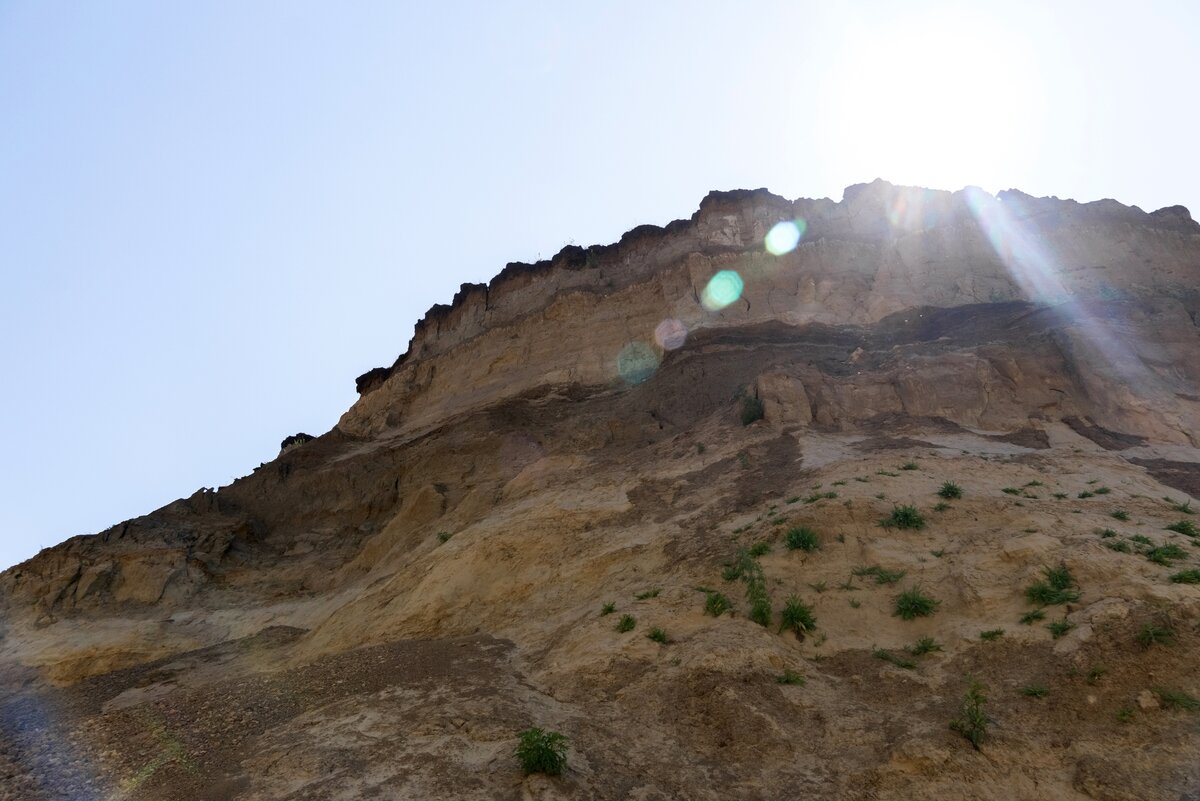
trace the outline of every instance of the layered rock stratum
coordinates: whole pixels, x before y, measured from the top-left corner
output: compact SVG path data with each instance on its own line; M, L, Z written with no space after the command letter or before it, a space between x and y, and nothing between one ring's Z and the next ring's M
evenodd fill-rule
M690 219L632 230L615 245L567 248L546 263L509 265L487 285L469 285L421 319L405 355L358 378L359 399L327 434L290 436L278 458L227 486L193 495L93 536L75 537L0 575L0 798L7 799L1043 799L1200 799L1200 630L1200 305L1200 227L1181 206L1148 213L1116 203L903 188L879 181L846 189L843 200L787 200L762 190L710 193ZM568 770L560 777L523 776L513 755L517 732L535 724L569 737ZM986 736L978 751L951 725L972 682L985 688ZM937 603L929 616L896 616L896 596L914 588ZM786 629L779 614L792 595L812 609L816 627ZM1027 589L1064 566L1071 584L1055 604ZM759 571L772 614L767 626L753 620L749 576ZM779 222L803 234L794 250L768 252L763 241ZM880 524L906 505L925 518L920 529ZM788 548L789 530L813 532L817 547ZM732 611L704 614L711 592L727 595ZM946 481L961 487L961 498L938 496Z

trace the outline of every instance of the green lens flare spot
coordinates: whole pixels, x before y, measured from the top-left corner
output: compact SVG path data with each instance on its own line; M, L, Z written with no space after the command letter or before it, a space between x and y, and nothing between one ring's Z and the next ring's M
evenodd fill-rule
M617 364L618 372L623 380L630 384L639 384L652 376L657 369L660 360L657 351L649 345L643 342L632 342L623 347L617 358Z
M732 270L722 270L714 275L708 283L702 295L702 303L707 310L716 311L724 308L737 301L741 296L744 286L743 280L737 272Z

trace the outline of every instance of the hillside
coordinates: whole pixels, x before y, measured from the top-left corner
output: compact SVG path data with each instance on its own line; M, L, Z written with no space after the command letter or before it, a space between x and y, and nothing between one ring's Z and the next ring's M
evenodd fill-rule
M547 262L508 265L487 285L464 285L450 305L432 307L397 361L358 377L359 399L325 435L289 442L276 459L226 487L199 493L95 535L75 537L0 575L0 799L909 799L1180 799L1200 796L1200 430L1200 227L1181 206L1148 213L1122 204L906 188L880 181L848 188L842 200L786 200L763 190L710 193L690 219L634 229L612 246L569 247ZM560 777L523 776L513 755L518 731L536 724L569 737L568 770ZM987 734L978 751L951 726L973 682L983 686ZM793 249L763 246L781 221L800 238ZM782 620L789 599L816 621Z

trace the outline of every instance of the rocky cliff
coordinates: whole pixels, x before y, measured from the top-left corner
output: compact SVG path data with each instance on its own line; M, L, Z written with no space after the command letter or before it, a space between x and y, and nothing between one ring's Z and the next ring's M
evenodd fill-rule
M1196 718L1200 553L1193 508L1200 483L1200 227L1181 206L1148 213L1109 200L1083 204L1010 192L939 192L878 182L847 188L843 200L786 200L763 190L711 193L690 220L636 228L612 246L569 247L547 262L508 265L489 285L464 285L451 304L430 309L399 359L358 378L359 399L326 435L289 437L279 458L226 487L200 493L94 536L75 537L0 575L0 798L1034 798L1177 799L1200 791ZM559 779L522 775L512 755L516 732L532 724L561 731L570 738L569 770ZM986 738L979 752L949 726L971 681L987 688ZM906 591L932 600L932 613L909 619L896 613ZM1070 578L1053 598L1035 589L1056 567ZM788 602L808 608L816 625L794 625Z

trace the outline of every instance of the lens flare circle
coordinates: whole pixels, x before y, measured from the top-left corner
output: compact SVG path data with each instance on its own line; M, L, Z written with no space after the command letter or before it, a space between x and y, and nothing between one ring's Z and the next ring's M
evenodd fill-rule
M767 234L764 241L765 249L773 255L780 256L790 252L797 247L807 227L806 221L801 217L794 220L785 220L774 225Z
M661 321L655 329L654 338L656 343L665 350L674 350L680 348L686 341L688 330L686 326L682 321L674 318Z
M723 270L716 273L710 280L703 291L701 301L705 308L711 311L718 311L737 301L741 296L744 287L744 283L740 275L734 270Z
M617 366L618 372L622 379L632 385L640 384L652 376L658 368L660 361L659 353L647 343L639 341L635 341L624 346L619 353L617 359Z

